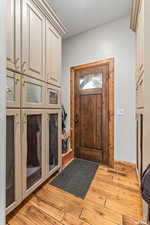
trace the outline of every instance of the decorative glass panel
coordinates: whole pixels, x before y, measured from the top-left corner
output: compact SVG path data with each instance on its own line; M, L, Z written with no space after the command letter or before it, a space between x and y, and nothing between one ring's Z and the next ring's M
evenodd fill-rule
M58 90L48 89L49 103L50 104L58 104Z
M50 171L58 165L58 114L50 114L49 117L49 171Z
M7 78L7 101L15 101L15 82L14 78L8 77Z
M14 116L7 116L6 121L6 207L7 207L12 204L15 200L15 147L14 124L14 120L15 120Z
M40 180L42 172L41 165L42 160L41 162L42 140L42 121L41 123L42 118L41 115L28 115L27 118L27 188L29 188L39 180Z
M37 104L41 104L42 102L42 87L38 85L31 83L26 83L26 100L28 103Z
M102 88L102 74L100 73L96 73L94 74L90 74L81 76L80 79L80 89L86 90L87 89L88 89Z

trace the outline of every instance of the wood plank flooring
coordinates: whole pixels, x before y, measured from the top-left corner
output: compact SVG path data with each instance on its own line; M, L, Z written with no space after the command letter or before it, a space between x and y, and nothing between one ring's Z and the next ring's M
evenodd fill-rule
M19 209L15 210L12 214L8 216L7 223L10 225L129 225L135 221L143 220L142 211L142 205L139 187L135 169L131 167L124 163L116 162L114 170L104 166L99 166L99 167L91 185L87 194L84 200L76 197L70 194L48 184L45 184L26 201Z

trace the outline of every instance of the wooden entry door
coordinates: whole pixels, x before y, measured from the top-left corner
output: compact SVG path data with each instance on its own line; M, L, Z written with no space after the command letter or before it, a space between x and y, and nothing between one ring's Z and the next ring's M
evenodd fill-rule
M85 159L104 163L108 163L108 121L108 78L109 70L108 65L101 65L93 67L81 69L76 71L75 77L75 138L75 156L81 158Z

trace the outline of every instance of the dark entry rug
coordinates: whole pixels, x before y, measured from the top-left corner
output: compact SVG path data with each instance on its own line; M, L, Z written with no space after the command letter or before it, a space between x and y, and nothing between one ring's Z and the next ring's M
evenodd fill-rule
M52 185L63 190L72 194L78 197L83 199L85 196L93 179L97 169L99 165L98 163L93 162L81 159L74 159L55 179L49 184Z

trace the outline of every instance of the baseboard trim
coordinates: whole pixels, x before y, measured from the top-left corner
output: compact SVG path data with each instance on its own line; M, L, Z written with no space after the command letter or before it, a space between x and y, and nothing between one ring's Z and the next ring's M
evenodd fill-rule
M126 162L128 161L115 160L115 163L116 165L119 164L123 166L125 166L129 167L133 169L136 169L136 163Z

